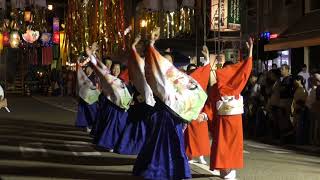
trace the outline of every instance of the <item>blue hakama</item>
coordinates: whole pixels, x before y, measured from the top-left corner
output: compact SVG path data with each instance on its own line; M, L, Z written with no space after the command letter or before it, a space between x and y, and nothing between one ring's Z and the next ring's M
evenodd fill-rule
M135 163L133 170L133 174L136 176L142 176L146 179L157 179L161 180L168 179L172 180L179 179L186 179L191 178L191 173L187 157L185 153L184 139L183 132L183 120L170 110L165 104L161 102L157 102L153 113L147 123L149 129L147 133L148 135L146 141L139 154Z

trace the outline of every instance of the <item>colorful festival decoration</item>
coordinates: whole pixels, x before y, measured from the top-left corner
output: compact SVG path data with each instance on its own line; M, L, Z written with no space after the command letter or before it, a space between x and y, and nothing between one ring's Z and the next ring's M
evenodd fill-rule
M24 13L24 21L27 22L31 22L32 20L32 16L31 11L27 10L25 10Z
M51 41L51 38L52 34L50 33L42 33L40 40L41 40L43 46L49 46Z
M140 25L140 29L139 30L142 35L145 32L150 32L155 26L162 27L161 33L162 31L161 38L170 38L182 36L187 36L191 34L193 23L194 12L194 8L195 0L184 0L181 5L180 10L177 5L177 1L170 1L158 0L155 1L151 0L145 0L139 4L137 9L138 19L138 23L135 24Z
M12 31L10 34L10 46L13 48L18 48L20 43L20 33L19 35L18 31Z
M60 44L60 32L56 31L58 32L54 32L53 37L52 41L53 39L53 43L58 44Z
M9 46L10 44L10 36L8 32L3 32L3 46Z
M53 17L53 32L59 31L59 25L60 27L59 18L55 17L54 19Z
M33 43L38 40L39 36L39 31L35 31L28 29L27 28L26 34L25 32L22 36L24 40L25 41L29 43Z
M0 33L0 53L3 49L3 35L4 34Z
M68 4L73 4L68 6L68 13L66 17L65 39L64 40L66 45L69 46L65 49L69 54L76 56L85 51L85 47L89 46L94 42L98 42L100 47L99 51L102 56L121 53L128 49L128 41L130 41L130 34L125 35L125 31L128 26L128 22L125 21L124 12L124 0L76 0L68 0Z

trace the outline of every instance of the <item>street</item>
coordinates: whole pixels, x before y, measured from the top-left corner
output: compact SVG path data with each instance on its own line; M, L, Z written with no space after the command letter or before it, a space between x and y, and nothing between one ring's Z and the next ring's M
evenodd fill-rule
M64 99L69 104L64 107L63 103L59 102L54 105L54 102L50 103L50 99L55 102L55 97L45 98L42 102L40 97L35 98L29 97L8 97L9 108L13 112L7 113L4 109L0 109L0 176L2 180L37 179L140 179L142 178L131 176L131 170L135 160L135 156L120 155L95 149L91 142L91 138L88 133L74 127L75 112L71 106L77 103L68 99ZM238 172L238 179L245 180L269 180L273 179L290 180L320 180L320 155L309 155L304 152L298 152L256 142L250 141L245 141L245 168ZM194 179L220 179L212 176L206 171L208 167L201 165L192 165L192 172Z

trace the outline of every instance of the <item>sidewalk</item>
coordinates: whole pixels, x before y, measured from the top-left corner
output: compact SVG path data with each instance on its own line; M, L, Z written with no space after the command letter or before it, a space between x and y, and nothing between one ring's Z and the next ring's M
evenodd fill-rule
M296 151L304 154L308 154L320 156L320 146L310 145L305 145L287 144L281 144L280 140L274 140L260 139L261 140L254 139L256 140L251 140L254 141L259 142L261 143L273 145L277 146L290 150Z

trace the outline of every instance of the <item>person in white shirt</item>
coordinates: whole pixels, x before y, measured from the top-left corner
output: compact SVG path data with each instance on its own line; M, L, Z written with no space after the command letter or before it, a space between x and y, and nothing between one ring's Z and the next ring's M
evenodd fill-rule
M305 87L308 92L309 88L309 83L310 73L308 72L306 64L305 63L302 67L302 70L297 74L303 77L305 81Z

